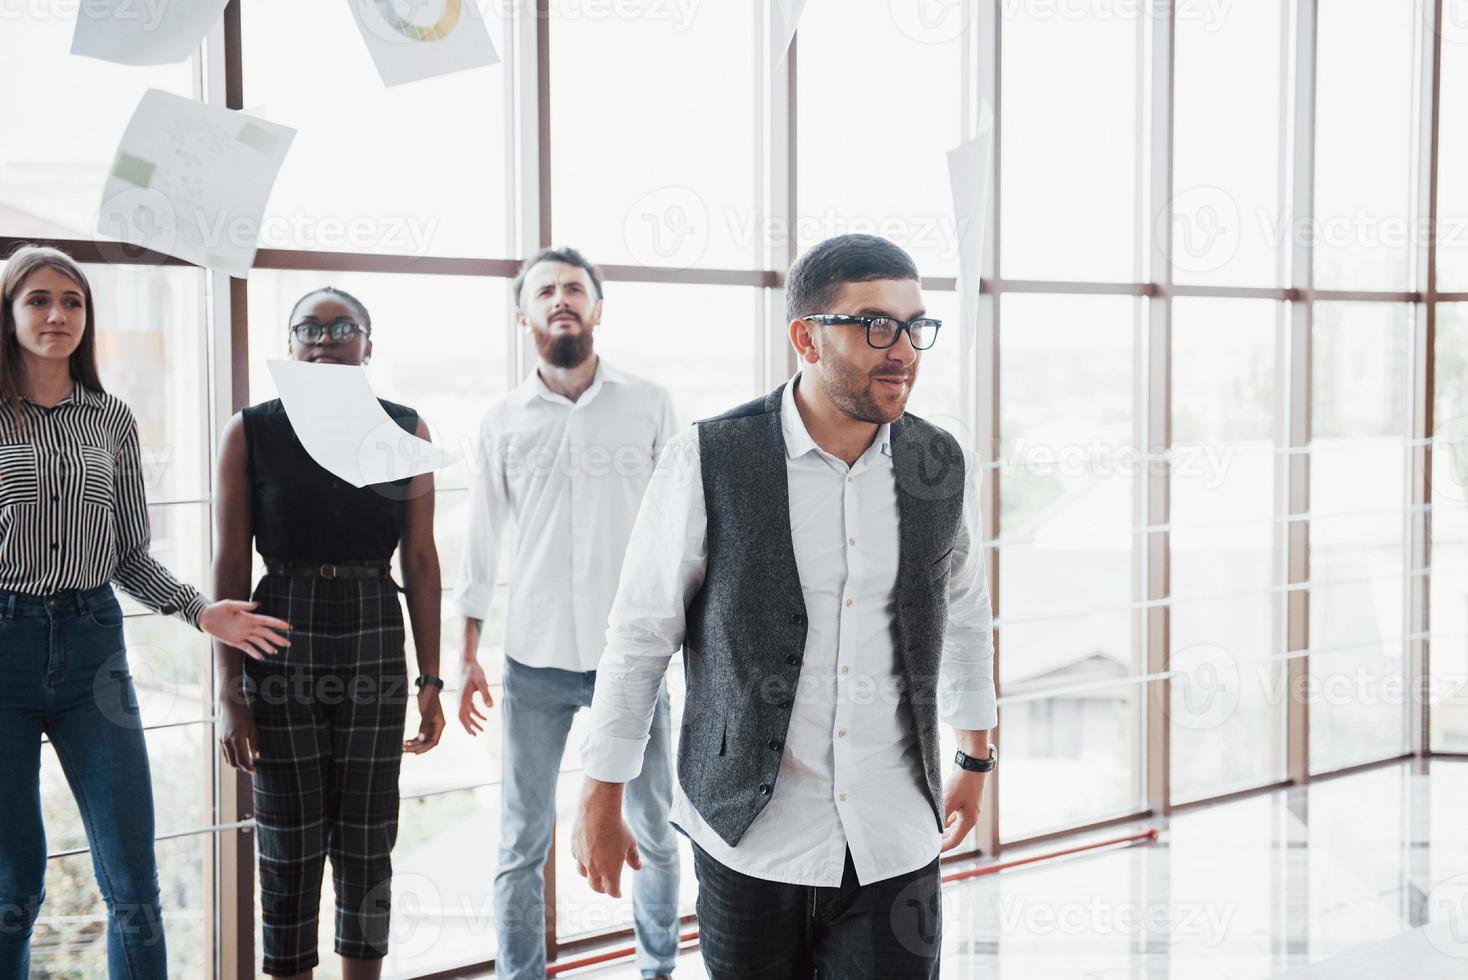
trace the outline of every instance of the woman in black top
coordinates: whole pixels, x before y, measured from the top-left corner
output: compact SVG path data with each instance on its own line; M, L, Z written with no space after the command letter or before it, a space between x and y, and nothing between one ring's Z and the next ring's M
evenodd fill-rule
M26 245L9 257L0 286L0 672L0 978L29 976L31 934L42 900L47 861L39 782L42 735L48 737L77 800L107 912L107 958L110 977L161 980L168 976L154 847L154 809L143 725L127 664L122 611L109 583L114 582L151 610L177 617L257 659L283 645L287 622L251 613L252 605L237 601L210 602L152 558L137 425L127 405L103 390L98 375L92 293L83 272L69 256L55 249Z
M377 977L387 949L391 869L398 814L398 780L402 752L424 753L437 744L444 722L439 700L440 569L433 537L433 477L429 474L357 489L329 472L308 456L279 399L249 407L229 422L219 457L215 587L223 594L244 596L249 586L252 538L267 567L253 595L265 611L287 614L294 625L290 653L260 669L219 647L221 746L226 762L253 774L264 940L264 972L277 976L308 976L318 961L316 923L324 858L330 854L337 901L335 945L347 980ZM363 365L371 356L370 317L360 301L329 286L304 296L292 311L289 348L292 359L325 364ZM403 742L408 689L401 608L388 563L401 544L401 567L420 671L417 697L422 720L417 738ZM404 430L428 440L427 429L411 408L380 402Z

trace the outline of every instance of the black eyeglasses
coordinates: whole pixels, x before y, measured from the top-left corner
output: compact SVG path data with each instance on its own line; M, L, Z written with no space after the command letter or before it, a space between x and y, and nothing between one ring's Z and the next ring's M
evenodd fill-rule
M934 344L942 323L940 319L924 317L903 321L893 317L883 316L833 314L815 314L800 318L811 322L839 325L863 325L866 330L866 338L869 345L877 349L887 349L895 344L903 331L907 330L912 347L917 350L927 350Z
M335 343L344 343L355 337L358 332L363 332L370 336L370 330L349 319L341 319L325 324L314 321L303 321L291 327L291 334L300 342L306 344L319 344L325 335L329 334Z

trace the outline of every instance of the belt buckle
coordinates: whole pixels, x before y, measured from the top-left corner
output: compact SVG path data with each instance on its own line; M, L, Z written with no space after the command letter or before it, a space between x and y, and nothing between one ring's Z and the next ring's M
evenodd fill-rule
M327 563L320 566L319 573L321 577L334 580L337 576L337 569L336 565Z

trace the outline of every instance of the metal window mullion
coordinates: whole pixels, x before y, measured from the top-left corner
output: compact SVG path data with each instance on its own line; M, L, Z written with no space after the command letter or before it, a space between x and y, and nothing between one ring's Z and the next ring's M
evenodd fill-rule
M1432 233L1419 237L1414 287L1423 293L1423 301L1412 321L1410 394L1411 456L1408 499L1413 503L1407 522L1407 568L1431 567L1431 477L1432 449L1430 441L1434 426L1435 346L1437 308L1437 241L1438 173L1443 0L1418 0L1421 15L1418 19L1417 55L1419 63L1417 169L1415 207L1417 227L1426 227ZM1431 752L1431 708L1428 697L1431 674L1430 608L1431 578L1412 576L1406 586L1403 633L1422 637L1405 646L1406 689L1419 695L1407 698L1407 749L1420 758Z
M984 466L979 494L992 613L997 617L1001 603L999 551L992 545L1000 536L1000 483L998 466L991 465L1001 457L1000 402L1000 292L983 287L976 306L978 316L969 358L963 363L971 365L976 375L965 393L964 416L972 426L976 464ZM989 183L980 284L993 285L999 268L1002 115L1001 80L1002 8L997 0L983 0L966 41L973 53L965 59L974 72L979 102L990 105L993 115ZM1001 851L1000 782L1005 778L1002 765L987 775L985 797L973 838L980 852L996 855ZM1001 693L999 675L1001 637L994 633L993 670L996 694ZM997 746L1001 739L1002 725L991 733L991 741ZM979 112L977 104L967 118L976 126Z
M1294 118L1293 217L1297 227L1310 227L1314 212L1317 0L1297 0L1295 63ZM1305 300L1293 303L1285 348L1287 373L1285 434L1290 450L1309 446L1312 426L1311 379L1313 301ZM1307 656L1289 660L1287 670L1287 777L1301 784L1309 780L1309 707L1305 694L1310 662ZM1309 522L1287 521L1283 545L1285 585L1309 580ZM1284 640L1286 651L1309 650L1309 594L1301 590L1288 592L1284 601ZM1288 514L1307 512L1309 507L1310 454L1296 451L1288 456L1285 502ZM1294 237L1291 261L1291 286L1308 292L1313 286L1313 254L1310 235Z
M1150 194L1141 214L1158 214L1172 207L1173 171L1174 63L1176 11L1172 0L1154 0L1157 5L1146 22L1151 34L1150 67ZM1171 386L1172 300L1166 289L1147 300L1142 359L1144 445L1149 456L1171 449ZM1165 677L1150 687L1142 705L1144 719L1141 796L1154 814L1166 814L1170 807L1170 681ZM1147 601L1167 600L1170 588L1170 531L1159 530L1132 537L1132 545L1140 551L1141 584ZM1163 602L1139 613L1146 673L1165 673L1170 670L1170 604ZM1141 480L1141 518L1145 527L1169 526L1171 464L1166 460L1145 467ZM1147 262L1151 281L1172 285L1172 221L1144 222L1151 245Z

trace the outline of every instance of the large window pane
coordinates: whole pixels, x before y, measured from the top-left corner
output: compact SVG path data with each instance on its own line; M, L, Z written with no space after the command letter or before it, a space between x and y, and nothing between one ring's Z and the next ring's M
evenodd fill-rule
M827 237L854 232L881 234L910 251L924 275L951 276L957 273L957 230L954 222L946 153L964 139L965 86L964 31L975 8L972 4L949 4L932 23L903 9L907 4L811 3L801 18L798 54L798 243L800 252Z
M506 198L507 157L512 151L505 119L505 64L473 69L388 88L381 83L348 4L298 4L286 16L272 4L242 4L244 76L248 109L298 130L272 193L261 230L261 247L400 254L502 256L510 247L511 226ZM501 20L491 15L485 22L498 51L504 52ZM481 3L492 14L501 6ZM407 12L414 4L397 3Z
M760 5L725 3L694 5L552 4L550 10L553 239L575 246L596 262L678 267L757 268L767 232L759 202L760 146L757 124Z
M1222 794L1275 779L1282 770L1283 665L1266 661L1279 653L1274 623L1275 597L1268 593L1275 581L1273 501L1278 462L1275 452L1275 343L1286 307L1270 301L1179 298L1174 303L1170 554L1172 606L1170 624L1173 677L1167 714L1171 739L1171 786L1173 803Z
M1131 298L1012 295L1003 298L1001 313L1001 374L999 666L1003 696L1031 698L1000 710L1008 776L1000 784L1003 837L1011 839L1132 809L1140 795L1140 685L1124 685L1035 700L1046 692L1140 673L1130 602L1134 602L1133 491L1139 468L1133 436L1134 340L1142 307ZM1085 787L1063 811L1035 806L1035 799L1056 785Z
M78 5L45 5L48 16L26 18L17 7L7 11L0 35L0 55L6 90L6 137L0 141L0 235L85 239L96 238L97 218L105 181L123 132L144 92L152 87L191 98L196 95L197 61L154 67L124 66L69 54L75 18L60 16L63 9L75 14Z
M1318 287L1350 289L1408 289L1414 243L1411 205L1414 146L1414 32L1418 23L1414 3L1381 4L1375 0L1321 0L1318 13L1318 54L1315 149L1314 280Z
M1408 376L1407 341L1412 309L1394 304L1323 304L1315 306L1313 375L1314 389L1310 484L1310 650L1310 713L1310 757L1312 771L1324 771L1398 754L1405 747L1406 721L1403 669L1404 522Z
M1468 308L1456 304L1440 306L1437 323L1434 428L1432 455L1431 576L1430 580L1431 664L1434 694L1431 704L1432 750L1468 752L1468 645Z
M1002 275L1007 278L1130 281L1141 273L1138 209L1144 174L1138 116L1142 27L1136 11L1146 5L1003 4L1001 149Z
M1441 290L1468 291L1468 11L1458 2L1443 3L1442 48L1439 124L1438 239L1439 243L1438 286Z
M1174 66L1174 196L1172 204L1173 273L1177 282L1269 286L1279 284L1289 247L1285 222L1281 119L1288 80L1281 74L1282 36L1288 33L1284 17L1290 5L1280 0L1257 0L1253 3L1232 5L1218 24L1203 14L1202 6L1184 5L1178 9Z

